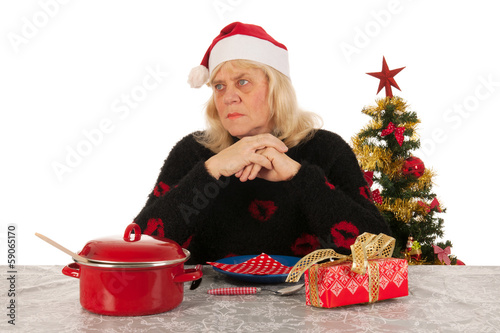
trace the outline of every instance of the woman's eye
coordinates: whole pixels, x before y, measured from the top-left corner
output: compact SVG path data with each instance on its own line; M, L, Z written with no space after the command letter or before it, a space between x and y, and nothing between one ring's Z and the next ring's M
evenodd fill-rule
M223 85L221 84L217 84L213 87L217 90L222 90L223 89Z
M248 83L248 81L244 79L241 79L238 81L240 86L242 86Z

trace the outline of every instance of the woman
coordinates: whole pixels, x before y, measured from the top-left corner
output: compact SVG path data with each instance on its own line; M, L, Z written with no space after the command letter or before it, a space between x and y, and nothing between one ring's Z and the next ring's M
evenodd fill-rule
M299 110L289 76L287 51L285 46L272 39L261 27L235 22L224 28L209 48L200 66L192 71L189 82L196 88L206 83L212 88L213 94L207 105L208 127L206 131L193 133L182 139L172 150L165 162L154 189L142 210L135 220L145 233L170 238L189 249L192 255L190 263L203 263L234 255L259 254L302 256L321 247L333 248L342 253L349 253L349 248L359 234L365 232L390 234L390 230L371 200L370 192L354 154L346 142L333 133L315 128L318 116Z

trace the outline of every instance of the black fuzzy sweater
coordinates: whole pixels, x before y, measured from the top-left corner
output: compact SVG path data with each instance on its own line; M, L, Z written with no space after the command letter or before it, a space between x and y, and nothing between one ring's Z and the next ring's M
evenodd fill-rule
M142 233L170 238L189 250L192 256L188 263L204 263L235 255L260 254L302 256L319 248L332 248L341 253L350 253L349 247L358 235L364 232L391 234L389 228L372 201L370 192L356 158L348 144L339 135L320 129L311 140L289 149L287 155L302 165L298 173L290 181L270 182L259 178L241 183L237 177L221 177L218 181L210 175L203 163L215 154L195 141L192 133L175 145L165 162L154 188L142 210L134 220L142 229Z

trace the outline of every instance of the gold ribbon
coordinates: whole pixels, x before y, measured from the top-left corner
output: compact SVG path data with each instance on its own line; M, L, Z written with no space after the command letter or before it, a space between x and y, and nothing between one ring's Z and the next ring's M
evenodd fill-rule
M395 238L382 234L376 235L366 232L357 237L355 242L351 247L351 255L346 255L340 254L332 249L325 249L317 250L300 259L292 269L287 277L286 282L297 282L305 271L318 262L327 259L339 259L333 262L325 264L328 265L336 265L348 261L352 262L351 271L363 275L368 272L369 278L370 302L375 302L378 298L379 280L378 267L378 263L370 263L368 260L384 258L390 258L393 254L395 243ZM314 270L313 275L318 270Z
M387 258L391 257L393 253L395 244L395 238L382 234L376 235L366 232L357 237L355 243L351 247L351 255L346 255L340 254L332 249L325 249L317 250L300 259L292 269L287 277L286 282L298 282L302 274L314 264L325 259L339 259L334 263L338 264L347 261L352 261L351 271L362 275L366 273L368 266L368 260L372 259Z

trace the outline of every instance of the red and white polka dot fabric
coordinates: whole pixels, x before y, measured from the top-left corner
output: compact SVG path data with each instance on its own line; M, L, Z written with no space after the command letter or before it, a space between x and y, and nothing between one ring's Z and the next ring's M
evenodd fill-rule
M272 274L288 274L292 267L286 266L277 261L268 255L264 253L260 254L260 255L239 264L226 264L214 262L207 262L211 265L222 270L234 273L243 274L265 275Z

